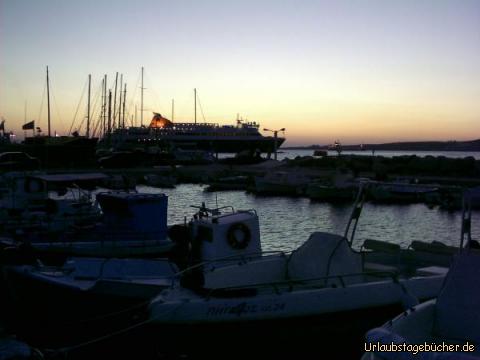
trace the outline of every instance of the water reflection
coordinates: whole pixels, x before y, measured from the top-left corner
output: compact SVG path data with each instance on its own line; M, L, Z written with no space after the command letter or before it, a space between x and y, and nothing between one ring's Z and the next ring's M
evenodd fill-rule
M204 187L200 185L183 184L174 189L157 189L139 185L138 190L153 193L166 193L169 197L169 205L168 216L169 224L183 222L186 215L188 220L195 210L189 205L199 205L204 201L208 207L225 206L233 206L237 209L255 209L259 216L263 250L291 251L306 241L313 231L331 231L342 235L351 213L351 205L335 205L319 202L313 202L306 198L262 197L240 191L212 193L204 192ZM368 238L394 242L406 247L414 240L427 241L439 241L449 245L458 245L460 237L461 213L429 208L423 204L405 205L379 205L367 203L364 207L356 233L356 241L353 246L358 248L363 240ZM480 211L473 213L472 234L473 238L478 239L480 234Z

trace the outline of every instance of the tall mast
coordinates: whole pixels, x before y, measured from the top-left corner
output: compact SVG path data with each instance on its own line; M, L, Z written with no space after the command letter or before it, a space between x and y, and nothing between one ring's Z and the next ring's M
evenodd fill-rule
M49 78L48 65L46 69L47 71L47 100L48 118L48 134L49 138L51 134L51 126L50 109L50 104L49 87Z
M112 99L112 91L110 90L109 89L108 107L108 127L107 131L109 138L111 133L112 117L112 105L111 107Z
M87 122L86 137L89 138L90 134L90 105L91 87L91 74L89 74L88 79L88 96L87 115Z
M115 84L114 91L114 95L113 112L113 125L115 125L116 113L116 106L117 90L118 76L118 72L116 72Z
M122 105L122 93L123 75L122 73L120 79L119 96L119 100L118 117L118 128L120 128L121 122L121 113Z
M197 110L196 103L197 97L196 92L196 88L194 88L194 113L195 125L197 122Z
M143 126L143 100L144 82L144 68L142 65L141 72L141 110L140 108L141 116L141 126Z
M103 81L103 97L102 116L103 132L103 136L105 136L106 132L106 118L107 98L107 94L106 89L107 85L107 76L105 73Z
M125 82L124 86L124 90L123 103L123 110L122 123L122 127L125 128L125 111L126 99L127 85Z
M174 122L174 99L172 99L172 108L171 121Z

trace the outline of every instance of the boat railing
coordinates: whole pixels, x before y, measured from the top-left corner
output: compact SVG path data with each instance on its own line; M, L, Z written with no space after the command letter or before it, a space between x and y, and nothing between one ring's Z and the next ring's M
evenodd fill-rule
M244 213L251 214L255 216L257 216L257 213L255 209L249 209L245 210L239 210L235 212L238 213ZM234 213L234 211L231 212L233 213L224 214L216 216L215 217L217 220L221 218L226 217ZM233 210L233 207L232 208Z
M246 264L251 261L261 258L265 256L270 256L275 255L286 258L290 254L282 251L262 251L260 252L253 252L239 255L239 254L232 255L210 260L207 260L196 264L186 268L176 273L173 280L174 281L184 275L193 271L202 269L203 267L217 263L228 262L237 262L237 265L242 265ZM211 271L215 270L215 267L209 269Z
M389 278L395 283L399 283L399 273L395 271L383 270L365 270L361 272L347 274L331 275L320 277L300 279L286 279L281 281L264 283L257 283L241 286L233 286L211 289L204 289L211 297L214 292L251 289L261 289L270 288L277 292L282 288L287 288L290 292L296 287L308 288L321 287L327 287L326 285L328 280L337 280L342 288L346 287L348 283L348 279L361 276L363 277L368 276L374 277ZM171 288L174 288L180 278L185 275L197 271L202 271L206 266L210 271L214 271L216 267L208 268L209 265L220 262L227 262L237 261L237 266L242 266L253 260L264 257L266 255L277 255L286 258L290 254L280 251L266 251L264 252L229 256L218 259L207 261L194 265L176 273L172 278ZM332 282L331 287L337 287Z
M345 288L349 286L348 278L349 279L356 277L363 277L367 276L390 279L392 283L402 285L399 281L397 273L389 271L363 271L365 272L331 275L321 277L300 279L287 279L282 281L263 283L257 283L246 285L221 287L221 288L202 289L207 299L211 297L215 297L215 294L232 292L244 290L270 290L279 295L283 289L289 292L296 290L330 288ZM338 282L329 282L336 280Z
M234 206L225 206L211 209L206 207L204 203L200 206L191 205L191 207L199 210L196 215L200 217L200 218L212 216L216 220L229 216L236 213L248 213L257 216L257 213L255 209L239 210L235 211ZM230 212L221 211L228 209Z
M209 213L213 216L217 216L221 214L221 210L229 209L230 211L227 215L228 215L235 212L234 207L232 206L226 206L210 209L212 208L207 208L203 202L201 206L191 205L190 207L197 209L198 209L198 214L200 214L203 216L208 216Z

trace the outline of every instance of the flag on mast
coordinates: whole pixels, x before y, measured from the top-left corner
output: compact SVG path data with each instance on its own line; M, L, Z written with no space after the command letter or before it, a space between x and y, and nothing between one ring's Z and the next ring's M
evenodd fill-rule
M30 121L32 122L27 123L22 126L22 130L33 130L34 128L34 121Z

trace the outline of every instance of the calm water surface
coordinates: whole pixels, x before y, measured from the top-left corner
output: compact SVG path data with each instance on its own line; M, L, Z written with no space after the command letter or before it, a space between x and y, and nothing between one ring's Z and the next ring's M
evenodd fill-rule
M480 157L480 152L443 151L445 152L435 151L375 151L374 155L377 156L391 157L402 156L410 156L415 155L419 157L434 156L434 157L441 156L449 158L458 158L473 157L478 160ZM313 156L314 149L285 149L281 148L277 155L278 161L287 158L293 159L298 156ZM349 155L372 156L371 151L366 150L364 151L342 151L342 155ZM337 151L328 151L328 156L337 156ZM233 154L219 154L220 158L233 156Z
M480 157L480 152L472 152L450 151L441 152L439 151L375 151L374 155L377 156L391 157L400 156L410 156L415 155L419 157L434 156L434 157L441 156L452 158L458 158L473 157L478 160ZM292 159L298 156L313 156L313 150L307 150L299 149L301 150L279 149L278 159L281 160L288 157L288 158ZM342 151L342 155L351 155L370 156L372 155L371 151L366 150L364 151ZM328 151L328 156L336 156L338 152L332 151Z
M255 209L259 215L260 227L263 250L277 250L288 251L296 248L308 239L309 235L315 231L327 231L343 234L351 212L351 205L335 205L319 202L314 202L306 198L262 197L240 191L233 191L213 193L204 192L204 185L181 184L175 189L158 189L145 186L137 186L138 192L163 193L169 196L168 224L183 222L186 215L188 221L195 210L190 205L200 205L203 201L209 207L232 206L236 209ZM367 203L364 207L357 230L355 247L359 247L365 238L377 239L399 244L406 247L414 240L427 241L440 241L449 245L458 245L460 237L461 211L451 212L435 208L430 210L425 204L403 205L380 205ZM475 211L472 216L472 238L480 240L480 211Z

